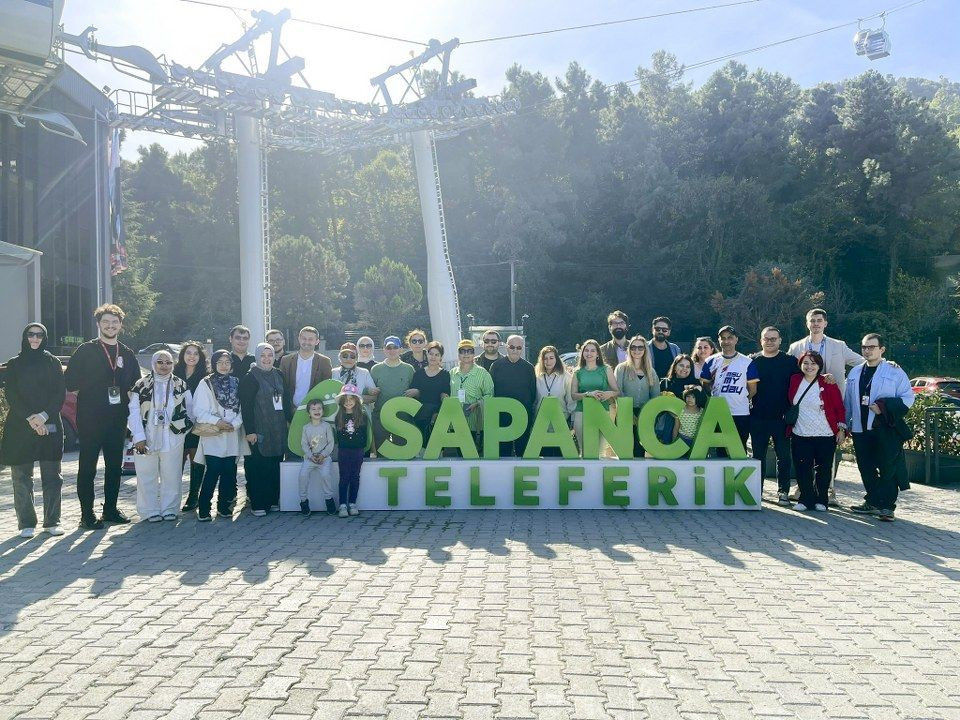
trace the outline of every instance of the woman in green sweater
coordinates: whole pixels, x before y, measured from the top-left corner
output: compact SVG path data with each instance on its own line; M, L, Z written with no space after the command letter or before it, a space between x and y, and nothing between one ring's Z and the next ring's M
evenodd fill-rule
M591 339L581 344L578 365L571 382L571 398L577 402L574 414L574 432L582 455L583 449L583 397L591 397L600 401L605 409L609 409L609 401L619 396L619 389L612 368L607 365L603 359L598 341Z

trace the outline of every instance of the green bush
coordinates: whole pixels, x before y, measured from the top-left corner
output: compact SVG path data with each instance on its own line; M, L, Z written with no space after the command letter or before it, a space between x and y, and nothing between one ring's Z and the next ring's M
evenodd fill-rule
M939 448L941 454L956 456L960 457L960 408L945 404L940 393L918 393L915 402L907 414L905 420L914 433L913 439L909 441L906 447L913 450L924 452L926 437L924 423L924 416L927 408L938 407L955 407L955 411L941 414L939 422L940 429Z

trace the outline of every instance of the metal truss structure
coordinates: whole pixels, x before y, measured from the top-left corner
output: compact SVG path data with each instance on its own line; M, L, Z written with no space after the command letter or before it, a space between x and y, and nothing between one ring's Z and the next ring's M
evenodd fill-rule
M427 293L433 336L447 347L456 347L461 329L458 302L447 241L435 140L453 136L518 110L518 102L494 97L471 97L475 80L451 81L450 58L460 41L430 41L423 52L371 79L375 92L372 102L352 101L309 87L302 74L306 62L297 56L281 60L280 32L291 13L286 10L276 13L252 11L253 21L236 41L222 45L196 69L184 66L135 46L116 47L98 44L92 26L79 36L60 32L46 66L28 71L25 77L5 76L0 63L0 109L13 97L18 114L29 113L30 101L40 95L62 64L63 44L70 44L91 59L109 61L115 69L149 85L150 90L114 90L110 96L116 108L112 126L237 144L238 162L239 230L241 250L241 316L255 337L262 337L271 320L267 152L274 148L329 155L361 148L413 143L428 259ZM259 64L255 44L261 37L270 39L266 63ZM245 72L236 72L223 67L228 58L238 62ZM299 75L304 85L294 85L291 78Z

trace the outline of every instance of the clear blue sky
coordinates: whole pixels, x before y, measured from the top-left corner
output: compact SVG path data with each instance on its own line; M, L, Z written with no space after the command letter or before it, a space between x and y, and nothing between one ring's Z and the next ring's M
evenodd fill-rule
M514 62L552 77L562 74L570 60L577 60L595 77L607 83L631 79L638 65L647 64L652 53L665 48L687 64L825 28L904 4L907 0L763 0L749 4L620 25L465 46L454 52L454 68L478 80L480 94L494 94L504 87L504 71ZM625 18L722 3L732 0L551 0L419 0L415 2L322 2L318 0L215 0L223 3L274 11L287 7L297 17L419 40L458 38L466 40ZM851 40L855 28L845 28L747 55L739 61L787 74L804 86L851 77L871 68L887 74L960 79L960 43L960 1L928 0L889 16L885 27L892 37L893 55L875 62L855 55ZM96 25L99 42L114 45L136 44L188 66L197 66L220 45L242 34L240 19L231 11L172 0L67 0L63 19L67 32L79 33L88 25ZM368 101L373 97L369 78L408 58L414 46L291 22L284 28L285 49L306 59L306 76L314 88L330 91L343 98ZM116 73L109 65L69 55L70 62L97 85L138 89L137 82ZM123 155L134 158L136 145L156 141L174 149L193 147L189 142L138 132L129 138ZM690 72L688 79L699 85L719 64Z

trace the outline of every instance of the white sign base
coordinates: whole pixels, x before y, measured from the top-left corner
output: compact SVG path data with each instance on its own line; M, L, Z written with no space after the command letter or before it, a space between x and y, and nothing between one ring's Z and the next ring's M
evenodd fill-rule
M759 461L722 459L663 461L649 459L620 461L611 459L593 460L536 459L467 460L443 458L431 461L402 461L368 460L362 465L358 504L361 510L512 509L553 509L760 510L762 484ZM280 508L284 511L299 511L298 476L301 462L281 462ZM308 492L311 509L322 510L325 502L315 482ZM336 462L332 469L335 480L338 476Z

